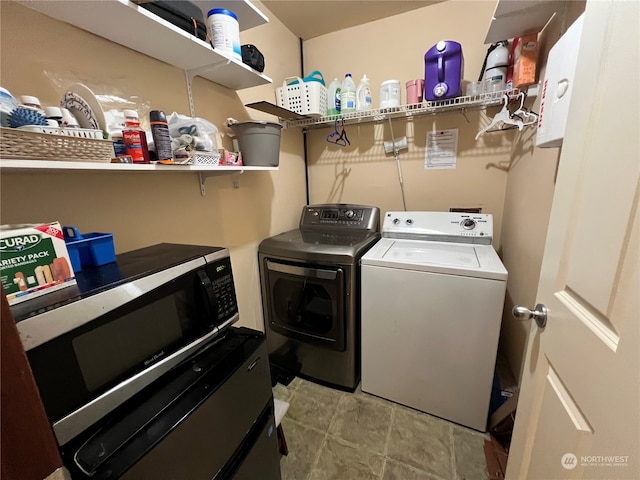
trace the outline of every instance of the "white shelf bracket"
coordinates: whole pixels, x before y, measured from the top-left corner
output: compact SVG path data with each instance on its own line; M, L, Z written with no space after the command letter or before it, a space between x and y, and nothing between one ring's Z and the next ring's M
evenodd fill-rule
M200 191L201 196L206 196L206 192L205 185L206 179L210 177L214 177L226 175L240 174L244 173L244 170L231 170L233 171L223 172L219 171L211 172L203 171L205 172L198 172L198 176Z
M231 64L231 60L227 59L211 64L201 67L188 70L185 70L185 75L187 90L190 111L190 115L195 118L195 109L192 92L192 83L194 78L202 73L221 66Z

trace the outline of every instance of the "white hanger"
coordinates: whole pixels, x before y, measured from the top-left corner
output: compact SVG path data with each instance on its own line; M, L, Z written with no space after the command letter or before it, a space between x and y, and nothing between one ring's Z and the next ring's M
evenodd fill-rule
M496 125L501 122L505 124L513 125L517 126L520 131L524 125L522 121L517 119L512 118L511 114L508 109L507 106L509 102L509 98L508 95L504 95L503 100L503 107L494 117L488 126L484 128L478 132L475 138L476 140L483 134L492 128Z
M538 117L536 113L532 112L527 109L523 107L524 102L526 98L526 94L523 92L519 92L520 102L520 107L515 112L511 114L514 117L518 117L522 120L523 126L525 126L537 123Z

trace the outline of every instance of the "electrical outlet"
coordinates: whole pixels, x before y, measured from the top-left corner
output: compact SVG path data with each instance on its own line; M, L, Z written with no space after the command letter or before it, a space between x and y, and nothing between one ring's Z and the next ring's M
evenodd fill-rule
M398 151L409 148L408 147L406 135L397 139L396 140L396 147ZM384 141L384 149L386 154L391 153L393 153L394 150L393 141Z
M233 180L232 183L232 188L234 189L238 189L240 188L239 181L237 180Z

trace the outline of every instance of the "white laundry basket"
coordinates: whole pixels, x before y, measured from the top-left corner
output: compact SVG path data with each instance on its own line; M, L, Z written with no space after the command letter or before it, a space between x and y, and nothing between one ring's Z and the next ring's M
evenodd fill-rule
M299 77L289 77L284 80L282 87L276 88L276 99L277 105L302 115L317 116L325 116L327 113L327 89L324 84L324 80L320 81L314 77L306 77L314 79L305 81Z

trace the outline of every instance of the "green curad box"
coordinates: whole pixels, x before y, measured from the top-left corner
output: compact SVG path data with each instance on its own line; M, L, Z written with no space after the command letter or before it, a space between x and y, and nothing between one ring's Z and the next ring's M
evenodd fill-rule
M2 283L9 305L18 303L76 283L61 227L58 222L44 224L16 225L6 225L0 226L0 274Z

